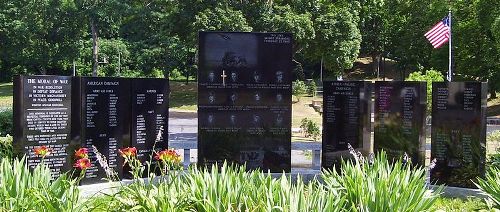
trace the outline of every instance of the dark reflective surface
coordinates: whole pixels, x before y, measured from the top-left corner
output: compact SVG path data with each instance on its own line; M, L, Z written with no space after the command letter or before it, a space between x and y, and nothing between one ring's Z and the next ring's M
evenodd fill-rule
M199 60L198 87L198 164L207 166L227 160L240 164L246 163L248 169L254 169L258 168L275 172L290 171L291 140L291 81L292 39L291 34L275 33L234 33L200 32L199 39L200 56Z
M121 179L123 175L123 160L120 156L118 150L130 143L130 80L125 78L91 77L80 77L81 99L81 138L82 146L89 148L89 157L92 163L92 167L87 170L82 183L92 183L102 181L102 178L106 178L106 174L103 170L103 167L97 162L96 153L92 151L92 146L96 147L98 151L106 157L109 167L115 170Z
M44 162L51 170L54 178L71 169L71 154L67 154L76 147L71 145L71 121L72 111L71 98L72 100L71 88L72 84L71 77L61 76L15 76L14 83L14 143L13 143L15 152L19 154L26 154L28 166L34 168L37 164L41 163L42 158L35 155L34 149L41 146L45 146L49 148L51 153L45 157Z
M137 79L131 79L131 114L131 128L131 146L136 147L138 152L138 157L143 163L152 159L154 163L154 155L152 155L153 145L157 151L168 148L168 113L169 103L168 99L169 95L169 84L168 79L142 78ZM162 130L160 135L158 135L161 128Z
M426 82L419 82L385 81L385 82L375 82L375 109L374 113L375 117L374 128L374 152L384 150L387 154L389 159L398 159L404 156L405 152L409 156L413 165L424 165L425 155L424 156L425 140L425 126L424 126L426 114Z
M338 169L340 166L341 158L351 158L348 149L348 144L356 149L366 153L370 137L370 121L371 85L369 82L357 81L325 81L323 84L323 132L322 155L322 168L332 168L334 164Z
M431 172L431 179L432 183L445 184L450 186L467 187L474 187L472 182L476 177L484 175L485 155L486 117L487 84L478 82L442 82L438 83L433 83L432 130L432 145L431 159L437 159L436 167Z

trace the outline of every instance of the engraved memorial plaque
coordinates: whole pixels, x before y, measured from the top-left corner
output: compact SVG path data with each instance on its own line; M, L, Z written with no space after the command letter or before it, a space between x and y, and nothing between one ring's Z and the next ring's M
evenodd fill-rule
M413 165L424 165L425 155L425 138L426 96L426 82L392 81L380 81L375 83L375 108L374 139L374 151L377 152L383 149L387 154L389 159L394 160L402 158L406 154L411 160Z
M92 150L92 146L96 147L98 151L106 157L109 167L113 169L117 172L119 178L123 178L123 159L119 154L119 149L130 145L130 80L125 78L93 77L80 77L79 83L81 102L81 120L80 133L82 146L89 149L89 158L92 164L91 168L87 169L85 176L81 183L87 184L90 183L101 182L103 178L106 178L106 174L101 165L97 162L96 153Z
M143 163L150 160L153 147L154 146L157 151L168 148L168 114L169 104L168 100L169 94L169 84L168 79L145 78L131 79L132 98L131 101L132 111L131 109L132 127L131 134L132 138L131 142L133 146L137 148L138 157ZM159 137L159 140L156 141L160 129L163 129Z
M34 149L43 146L49 148L50 154L43 159L44 163L51 169L52 177L56 178L63 173L70 170L72 166L72 162L71 158L75 145L71 145L71 139L72 97L71 90L72 82L71 77L63 76L16 76L14 80L14 126L15 124L13 145L15 153L26 154L28 167L33 168L42 161L41 157L35 155Z
M487 96L487 83L475 82L434 82L432 96L432 134L431 159L436 159L436 166L431 171L431 182L450 186L475 188L471 180L484 175L486 147L486 118Z
M198 94L198 164L208 166L217 163L221 165L224 160L239 164L245 164L248 169L259 169L275 172L290 171L291 140L291 91L292 39L291 34L283 33L237 33L215 32L199 32L200 42Z
M370 119L371 85L369 82L357 81L325 81L323 84L323 123L322 156L322 168L331 168L335 165L336 169L340 168L342 158L346 159L351 157L348 148L348 143L355 149L367 153L370 139Z

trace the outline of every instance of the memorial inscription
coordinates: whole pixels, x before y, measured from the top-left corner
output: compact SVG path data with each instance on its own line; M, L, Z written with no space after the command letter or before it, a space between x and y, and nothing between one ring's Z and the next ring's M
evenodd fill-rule
M479 82L437 82L433 83L432 116L432 135L431 158L436 160L436 164L435 168L431 170L431 179L432 183L445 184L449 186L466 187L475 187L471 180L484 175L485 160L486 132L486 120L487 84Z
M425 140L426 94L426 82L389 81L375 82L375 107L374 138L374 150L377 152L383 150L387 153L389 159L399 159L406 153L414 165L424 165L425 155L424 156Z
M200 32L200 69L198 75L198 133L198 161L200 165L209 166L216 163L220 164L225 160L240 164L246 164L247 169L254 169L258 168L275 172L290 171L291 140L291 85L292 39L291 34L281 33L235 33L213 32Z
M81 138L82 146L89 149L89 157L92 163L92 167L87 170L82 183L89 183L98 182L107 176L105 172L100 166L97 161L96 154L93 150L93 145L102 154L107 158L109 167L117 171L118 177L122 178L123 174L123 160L119 155L118 150L124 146L128 146L130 142L130 81L125 78L80 77L81 111L82 119L81 132Z
M168 146L168 112L169 104L168 100L169 92L169 87L168 80L164 79L146 78L134 79L131 81L132 97L131 105L132 105L131 115L132 119L131 141L133 146L137 148L138 159L143 163L151 159L151 154L154 146L156 150L166 149ZM161 129L161 133L158 137L158 135Z
M370 136L370 121L371 85L369 82L357 81L325 81L323 84L323 123L322 168L331 168L335 165L339 169L342 158L351 158L348 148L348 144L357 149L362 149L366 154Z
M16 76L14 80L14 147L16 152L27 154L27 163L32 169L41 162L42 158L34 154L34 149L43 146L49 148L50 154L43 159L45 163L51 170L53 179L66 171L70 170L72 165L69 159L71 157L68 153L71 148L71 126L72 108L71 101L72 97L71 92L71 88L72 84L71 77L59 76Z

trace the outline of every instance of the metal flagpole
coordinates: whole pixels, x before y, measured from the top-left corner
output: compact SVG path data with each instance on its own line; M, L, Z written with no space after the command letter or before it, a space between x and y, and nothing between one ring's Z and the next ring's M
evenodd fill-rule
M452 80L452 21L451 8L449 11L449 45L449 67L447 79L450 83Z

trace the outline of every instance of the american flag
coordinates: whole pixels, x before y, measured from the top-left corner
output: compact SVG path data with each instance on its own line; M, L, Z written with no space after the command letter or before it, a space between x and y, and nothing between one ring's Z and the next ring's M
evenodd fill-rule
M448 41L450 36L450 21L449 16L446 16L424 35L427 38L434 48L438 48L440 47Z

